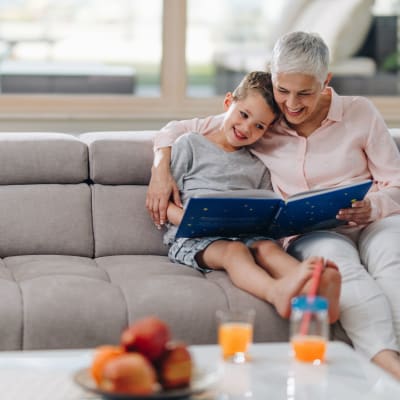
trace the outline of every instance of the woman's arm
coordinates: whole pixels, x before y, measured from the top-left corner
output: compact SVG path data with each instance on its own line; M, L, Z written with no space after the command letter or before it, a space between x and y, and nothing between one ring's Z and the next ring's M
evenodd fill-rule
M341 219L353 222L358 225L368 223L395 213L400 213L400 153L389 132L380 114L372 104L369 103L369 109L364 109L363 116L370 115L373 117L369 123L369 132L364 151L366 155L368 163L368 169L372 177L374 184L364 200L353 204L351 209L342 210L339 214Z
M224 113L219 115L206 117L207 118L196 118L188 120L172 121L162 128L158 134L154 138L154 149L157 150L157 149L172 146L176 139L185 133L190 132L194 132L206 135L218 127L222 122L224 117Z

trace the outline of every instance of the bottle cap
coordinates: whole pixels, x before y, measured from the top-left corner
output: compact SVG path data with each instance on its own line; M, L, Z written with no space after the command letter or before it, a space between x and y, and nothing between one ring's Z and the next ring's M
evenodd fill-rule
M326 311L328 308L328 301L325 297L319 296L310 297L308 296L298 296L293 298L291 302L292 310L307 311L317 312L318 311Z

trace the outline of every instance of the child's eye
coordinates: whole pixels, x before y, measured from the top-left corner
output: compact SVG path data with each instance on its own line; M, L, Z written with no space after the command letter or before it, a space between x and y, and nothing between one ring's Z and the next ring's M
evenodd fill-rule
M256 129L263 130L264 132L265 128L264 126L260 124L256 124Z
M246 112L240 111L240 114L242 118L247 119L248 118L248 114Z

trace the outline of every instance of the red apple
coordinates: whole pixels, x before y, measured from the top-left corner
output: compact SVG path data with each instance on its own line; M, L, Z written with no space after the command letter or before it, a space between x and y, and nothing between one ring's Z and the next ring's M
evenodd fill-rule
M159 380L164 389L172 389L185 387L189 385L192 377L192 372L193 368L191 356L185 344L181 342L169 342L167 345L166 350L158 365L159 365Z
M121 344L127 352L138 352L146 356L152 362L160 358L164 352L166 344L170 338L170 332L167 324L158 318L153 316L146 317L137 321L122 332L121 339Z
M100 389L108 392L124 394L143 395L148 395L153 393L157 389L156 372L149 360L139 353L126 353L111 360L105 365L103 370L102 379L99 384Z

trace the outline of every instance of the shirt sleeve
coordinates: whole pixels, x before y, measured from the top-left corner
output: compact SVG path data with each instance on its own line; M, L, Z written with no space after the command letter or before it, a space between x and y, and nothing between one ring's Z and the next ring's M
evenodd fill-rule
M396 213L400 213L400 153L383 120L378 111L373 107L374 118L372 122L365 150L368 158L368 166L374 181L374 185L366 197L371 201L372 211L372 221Z
M215 116L211 116L204 118L195 118L190 120L172 121L162 128L155 136L153 141L154 147L154 151L164 147L171 147L175 140L183 134L189 132L194 132L206 135L219 126L222 122L225 114L220 114Z
M193 151L187 136L183 136L173 144L171 154L171 173L175 180L180 191L182 191L183 187L184 179L186 175L191 168L192 163L193 159Z
M260 160L260 164L259 168L264 168L265 170L260 183L259 189L272 190L273 190L271 181L271 177L269 169L265 167L265 166Z

